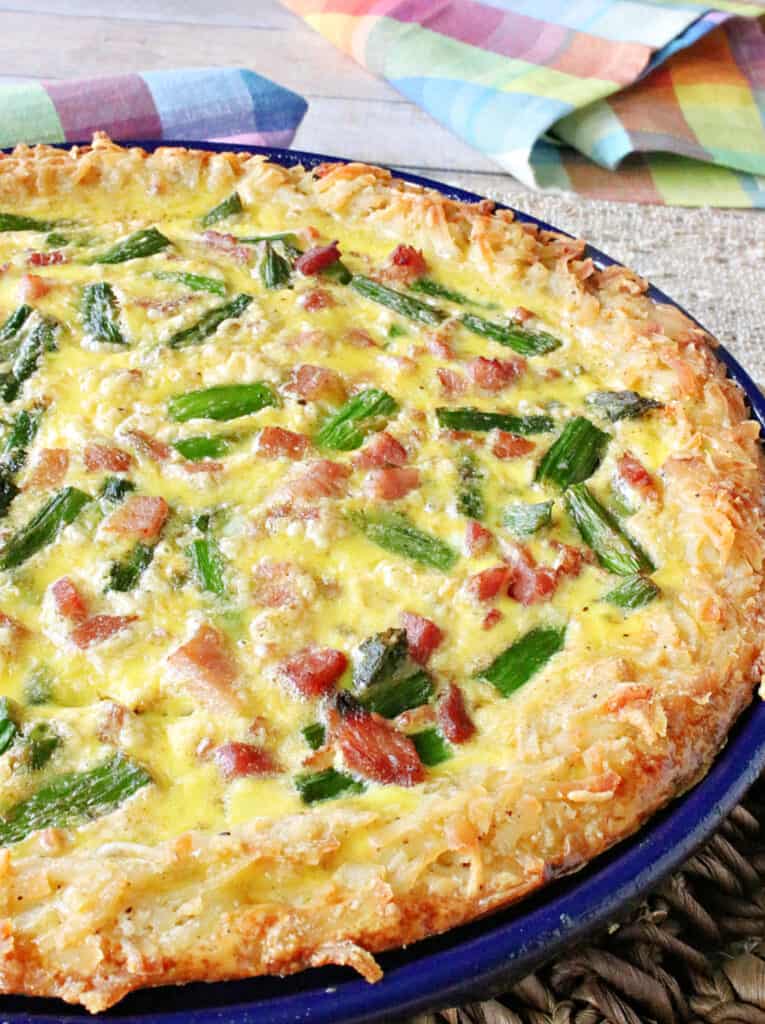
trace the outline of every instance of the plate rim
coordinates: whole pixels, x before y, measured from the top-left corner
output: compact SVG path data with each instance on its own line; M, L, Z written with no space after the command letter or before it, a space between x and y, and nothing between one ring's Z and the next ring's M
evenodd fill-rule
M529 972L577 939L581 940L635 904L695 851L715 830L765 768L765 705L754 692L753 701L743 710L705 777L654 815L641 828L574 873L505 910L412 945L413 960L388 968L383 980L371 986L357 977L336 981L338 971L332 972L331 983L269 997L193 1008L194 992L199 985L142 990L144 1000L159 992L161 1000L177 1003L186 998L189 1008L123 1013L120 1006L94 1018L79 1008L60 1013L61 1001L13 996L0 997L0 1014L5 1024L64 1024L102 1017L119 1024L293 1024L302 1020L317 1024L368 1024L479 999ZM144 148L179 147L259 154L285 166L355 162L349 158L285 148L184 139L124 140L118 144ZM765 399L746 369L720 344L712 351L743 390L760 427L761 441L765 433ZM468 190L390 167L392 175L462 202L475 203L487 198ZM497 201L496 208L512 210L517 220L574 237L547 222ZM700 326L699 321L659 288L649 284L649 297L677 308ZM599 266L625 265L588 243L586 252ZM296 979L329 977L331 969L324 968L278 979L285 987ZM220 986L257 986L259 978L246 982L217 982L206 991L208 996ZM420 956L423 945L444 947ZM69 141L50 145L63 149L79 143ZM395 952L380 954L383 961Z

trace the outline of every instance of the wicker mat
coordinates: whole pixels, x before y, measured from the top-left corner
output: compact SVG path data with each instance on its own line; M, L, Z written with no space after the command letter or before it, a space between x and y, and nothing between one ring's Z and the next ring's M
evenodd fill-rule
M407 1024L654 1024L765 1024L765 775L708 844L626 918L584 946L577 946L521 981L499 999L410 1018ZM729 348L762 386L765 380L765 214L707 210L687 210L588 202L565 197L516 192L492 192L493 197L583 237L640 272L695 314ZM446 180L456 185L464 184L456 174Z

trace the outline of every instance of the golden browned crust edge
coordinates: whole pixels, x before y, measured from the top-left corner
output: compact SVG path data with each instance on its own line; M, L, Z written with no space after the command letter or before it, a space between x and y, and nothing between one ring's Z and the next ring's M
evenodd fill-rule
M0 197L51 196L66 188L119 187L119 182L141 172L156 190L220 186L224 181L245 181L254 194L302 196L341 217L371 216L380 225L426 232L440 253L473 261L490 271L541 279L583 323L624 316L653 326L651 345L676 375L678 388L709 394L705 436L716 441L714 456L694 455L693 448L667 468L667 489L678 501L700 487L730 528L725 535L726 555L738 573L728 594L725 583L712 598L735 601L742 563L751 568L735 630L736 650L697 671L684 694L670 695L662 707L667 727L654 758L649 751L623 779L617 802L623 818L613 817L604 831L573 833L567 849L551 860L529 855L523 876L510 884L494 864L501 854L495 817L482 822L472 819L464 802L459 813L439 820L456 854L453 883L428 893L429 867L410 889L396 891L374 879L356 887L338 882L334 905L296 909L279 903L255 905L235 915L219 911L194 944L180 943L177 957L159 943L155 958L137 950L108 913L77 960L65 966L53 954L51 936L44 943L15 926L13 900L19 886L55 890L58 879L70 871L82 902L95 897L104 878L112 883L121 869L92 880L77 874L92 873L93 865L71 856L52 864L17 865L6 850L1 856L0 929L0 991L60 997L98 1012L143 986L290 972L327 963L349 964L373 981L380 975L370 954L443 931L515 901L556 875L572 871L639 827L648 816L703 775L724 741L730 726L749 701L760 670L763 611L763 542L760 510L765 474L754 425L748 419L740 391L708 352L713 340L672 307L659 307L645 296L646 283L626 268L597 269L583 254L584 243L514 222L509 211L492 212L491 204L466 205L394 180L388 172L360 164L336 165L315 179L298 169L288 171L247 154L221 154L167 148L154 154L122 149L99 134L91 146L64 151L45 146L21 147L0 159ZM140 870L155 878L172 869L191 879L197 864L241 863L245 867L278 857L299 859L308 850L315 863L329 862L343 824L337 815L326 825L314 821L294 849L296 833L268 837L257 830L244 841L219 842L214 852L192 837L182 837ZM483 871L483 887L465 885L470 873ZM724 432L713 418L724 409L727 420ZM713 607L709 620L710 635L716 630ZM89 920L99 916L88 906Z

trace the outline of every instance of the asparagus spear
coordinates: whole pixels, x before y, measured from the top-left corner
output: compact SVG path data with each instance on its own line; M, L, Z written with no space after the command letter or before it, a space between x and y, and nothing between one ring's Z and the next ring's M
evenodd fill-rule
M203 538L195 539L188 547L186 553L191 563L194 574L200 586L204 590L220 596L224 595L226 591L224 576L224 569L223 558L215 539L211 534Z
M451 408L440 407L436 409L437 421L441 427L461 431L475 431L486 432L497 429L515 434L526 435L551 431L555 425L553 419L544 415L528 415L520 416L503 413L490 412L471 407Z
M595 410L602 413L609 421L614 422L624 418L638 418L648 411L661 408L663 403L644 397L633 391L626 390L624 391L598 391L588 394L585 399L586 403Z
M318 722L315 722L305 727L301 730L302 734L310 748L314 750L318 750L324 745L326 737L326 729L324 725ZM2 734L1 729L1 719L0 722L0 747ZM3 749L0 749L1 754Z
M565 507L586 544L594 551L601 565L615 574L625 576L653 571L655 567L643 549L623 531L615 518L598 500L584 484L578 484L568 489L564 496Z
M484 519L486 512L482 489L483 474L474 457L471 453L465 453L461 458L458 468L460 487L457 496L457 507L459 512L469 518L480 521Z
M148 771L118 752L102 763L84 771L67 773L57 776L31 796L11 807L0 819L0 847L21 841L33 832L50 827L63 828L75 826L112 812L125 800L152 780Z
M521 503L510 506L505 509L503 520L504 525L517 537L526 537L536 532L543 527L550 524L553 501L547 501L539 503Z
M387 681L404 665L408 654L407 632L403 629L392 628L367 638L360 644L356 655L353 676L354 687L358 690L362 690L374 684Z
M101 488L100 495L103 504L109 505L121 502L127 494L135 490L135 484L131 481L124 478L113 476L105 478Z
M208 311L196 323L173 334L168 343L170 347L176 349L199 344L212 335L225 320L239 317L252 301L252 296L242 293L229 302Z
M452 568L458 559L458 555L446 542L417 528L408 518L401 514L380 511L367 514L357 513L351 515L351 520L365 535L368 539L385 550L408 558L422 565L442 571L447 571Z
M437 326L448 316L445 312L410 296L389 288L367 277L359 275L353 275L349 285L359 294L365 298L383 305L401 315L429 326Z
M243 206L239 194L235 191L229 196L206 213L201 219L201 223L203 227L208 228L219 221L231 216L242 212Z
M452 757L451 747L437 729L429 728L408 736L412 741L423 764L432 767L447 760Z
M25 323L34 310L28 304L23 304L15 309L0 327L0 359L9 358L13 353L15 346L8 346L7 343L14 340Z
M34 725L25 737L26 755L26 763L30 770L35 771L42 769L48 762L61 743L61 737L47 722L41 721ZM3 825L0 821L0 831Z
M186 393L171 398L168 404L168 411L171 418L177 422L184 422L194 419L206 418L221 421L225 421L241 417L256 412L265 407L278 405L278 398L269 385L264 382L255 382L245 384L223 385Z
M231 443L229 439L221 436L201 435L177 440L171 444L183 457L193 462L200 461L206 458L215 458L224 454L230 449Z
M106 591L126 592L135 588L142 574L152 561L155 548L138 542L124 561L113 563L110 568L109 579L106 587Z
M226 285L224 281L218 279L192 273L178 272L155 272L151 275L156 279L171 281L181 284L193 291L209 292L224 298L226 292Z
M18 730L10 704L8 697L0 697L0 755L6 752L13 743L18 734Z
M474 333L498 342L523 355L540 355L548 353L560 347L562 342L548 333L540 331L531 331L515 324L503 324L489 321L477 315L467 313L460 317L460 323L467 329Z
M494 685L501 694L506 697L528 681L535 674L557 653L564 647L566 628L537 627L525 634L496 658L479 676Z
M126 340L119 326L118 319L119 313L117 300L112 286L106 282L97 282L86 286L83 291L82 305L81 310L83 323L86 330L97 342L125 345Z
M366 422L377 418L394 414L398 408L397 402L385 391L374 387L362 391L355 395L324 423L314 438L316 445L321 448L346 451L356 449L362 445L364 438L364 426L371 426Z
M21 231L49 231L56 225L57 221L45 220L39 220L31 217L5 212L0 212L0 232Z
M409 285L410 289L427 295L434 298L442 298L454 303L462 305L471 304L479 304L467 296L433 280L426 277L423 277L416 280Z
M364 788L363 784L347 773L339 772L332 767L323 771L312 773L302 773L296 776L294 780L297 789L304 803L308 804L334 798L343 794L360 793Z
M117 242L104 253L94 258L90 262L96 264L116 264L132 260L151 256L163 250L173 243L155 227L140 230Z
M5 516L13 500L20 491L12 477L25 465L28 447L37 431L42 410L36 408L29 412L23 409L15 418L5 442L0 459L0 518Z
M568 422L559 436L553 443L541 460L537 468L535 479L539 482L549 482L563 490L571 485L579 483L589 478L599 466L610 438L609 435L600 430L584 417L576 417Z
M661 591L654 581L641 575L635 575L625 578L621 583L606 594L602 600L621 608L631 610L639 608L644 606L661 596Z
M277 289L285 287L289 282L292 270L290 262L276 250L270 241L265 241L263 248L263 253L259 267L259 272L263 285L268 289Z
M390 719L394 718L405 711L425 704L432 698L434 691L432 680L425 671L418 671L402 679L390 679L374 683L359 699L359 703L368 710Z
M10 370L2 379L2 398L7 402L11 402L18 396L25 381L33 374L44 351L55 348L54 335L54 325L49 321L45 320L40 322L24 340L19 348Z
M70 486L59 491L41 507L28 523L12 536L0 552L0 570L7 570L18 566L44 547L53 542L61 528L74 520L84 506L91 500L89 495L76 488Z

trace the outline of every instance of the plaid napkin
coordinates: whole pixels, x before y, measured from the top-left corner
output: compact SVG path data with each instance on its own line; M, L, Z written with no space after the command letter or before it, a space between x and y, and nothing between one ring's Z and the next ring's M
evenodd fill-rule
M236 68L205 68L151 72L87 79L0 85L0 147L9 147L20 142L88 142L94 130L106 130L116 140L154 140L169 139L230 141L245 144L288 146L308 107L304 98L249 70Z
M284 4L371 71L383 77L440 122L530 186L569 189L594 197L693 206L765 207L765 151L765 29L757 16L765 13L765 2L717 2L713 10L689 0L466 0L283 0Z

